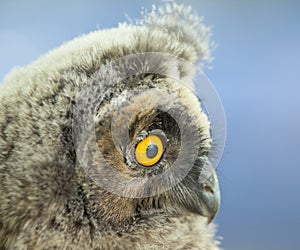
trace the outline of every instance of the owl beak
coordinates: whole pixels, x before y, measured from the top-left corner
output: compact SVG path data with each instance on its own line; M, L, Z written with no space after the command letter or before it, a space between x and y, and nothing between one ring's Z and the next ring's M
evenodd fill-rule
M220 205L221 199L220 195L220 191L218 179L216 172L213 169L213 172L211 176L203 183L201 183L200 193L199 194L201 203L200 214L207 218L207 224L211 223L216 216L218 212Z

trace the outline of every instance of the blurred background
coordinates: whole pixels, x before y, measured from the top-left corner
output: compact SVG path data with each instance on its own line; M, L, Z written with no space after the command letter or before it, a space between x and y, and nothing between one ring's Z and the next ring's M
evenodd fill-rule
M205 72L216 88L222 100L226 113L228 130L226 148L221 162L218 168L222 191L222 206L216 221L219 226L219 233L223 238L223 248L230 250L284 250L300 249L299 229L300 225L300 165L298 157L300 153L300 7L300 1L286 0L254 0L250 1L228 0L207 0L193 1L176 1L184 2L191 5L196 12L205 17L204 21L213 27L214 41L219 45L213 53L215 59L212 64L213 69ZM96 29L115 27L120 22L125 21L127 14L131 19L139 18L142 5L149 10L156 1L128 1L76 0L68 1L0 0L0 83L13 66L28 64L44 53L77 36Z

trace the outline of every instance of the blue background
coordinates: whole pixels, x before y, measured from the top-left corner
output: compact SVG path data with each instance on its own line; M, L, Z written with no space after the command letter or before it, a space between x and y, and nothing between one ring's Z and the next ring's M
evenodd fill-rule
M298 157L300 153L300 97L300 1L284 0L255 0L249 1L227 0L186 1L201 15L205 16L205 22L213 26L214 38L219 47L212 53L216 59L211 65L215 68L206 72L218 91L224 105L227 119L228 131L226 147L222 161L218 169L222 191L222 206L217 221L219 225L219 234L224 237L223 246L230 250L282 250L299 249L300 205L299 193L300 189L300 166ZM98 28L115 27L118 22L124 22L126 13L132 18L139 18L141 6L150 9L154 1L98 1L94 0L80 1L32 1L0 0L0 82L13 66L28 64L47 51L74 37Z

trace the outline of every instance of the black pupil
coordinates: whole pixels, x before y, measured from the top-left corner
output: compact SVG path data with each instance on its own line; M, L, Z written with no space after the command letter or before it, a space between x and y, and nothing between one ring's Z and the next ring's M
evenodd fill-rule
M150 144L147 148L146 153L147 157L151 159L155 157L157 155L158 151L158 147L154 144Z

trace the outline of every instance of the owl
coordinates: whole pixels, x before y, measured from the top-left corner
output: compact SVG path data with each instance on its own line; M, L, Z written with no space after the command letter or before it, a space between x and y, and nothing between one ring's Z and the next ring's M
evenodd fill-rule
M163 5L158 9L143 13L142 20L132 23L122 23L116 28L95 31L66 43L50 52L28 66L12 70L1 85L0 98L0 249L190 249L215 250L221 247L212 222L218 211L220 202L218 177L209 157L212 147L210 123L194 90L195 63L201 66L210 60L210 31L189 7L173 3Z

